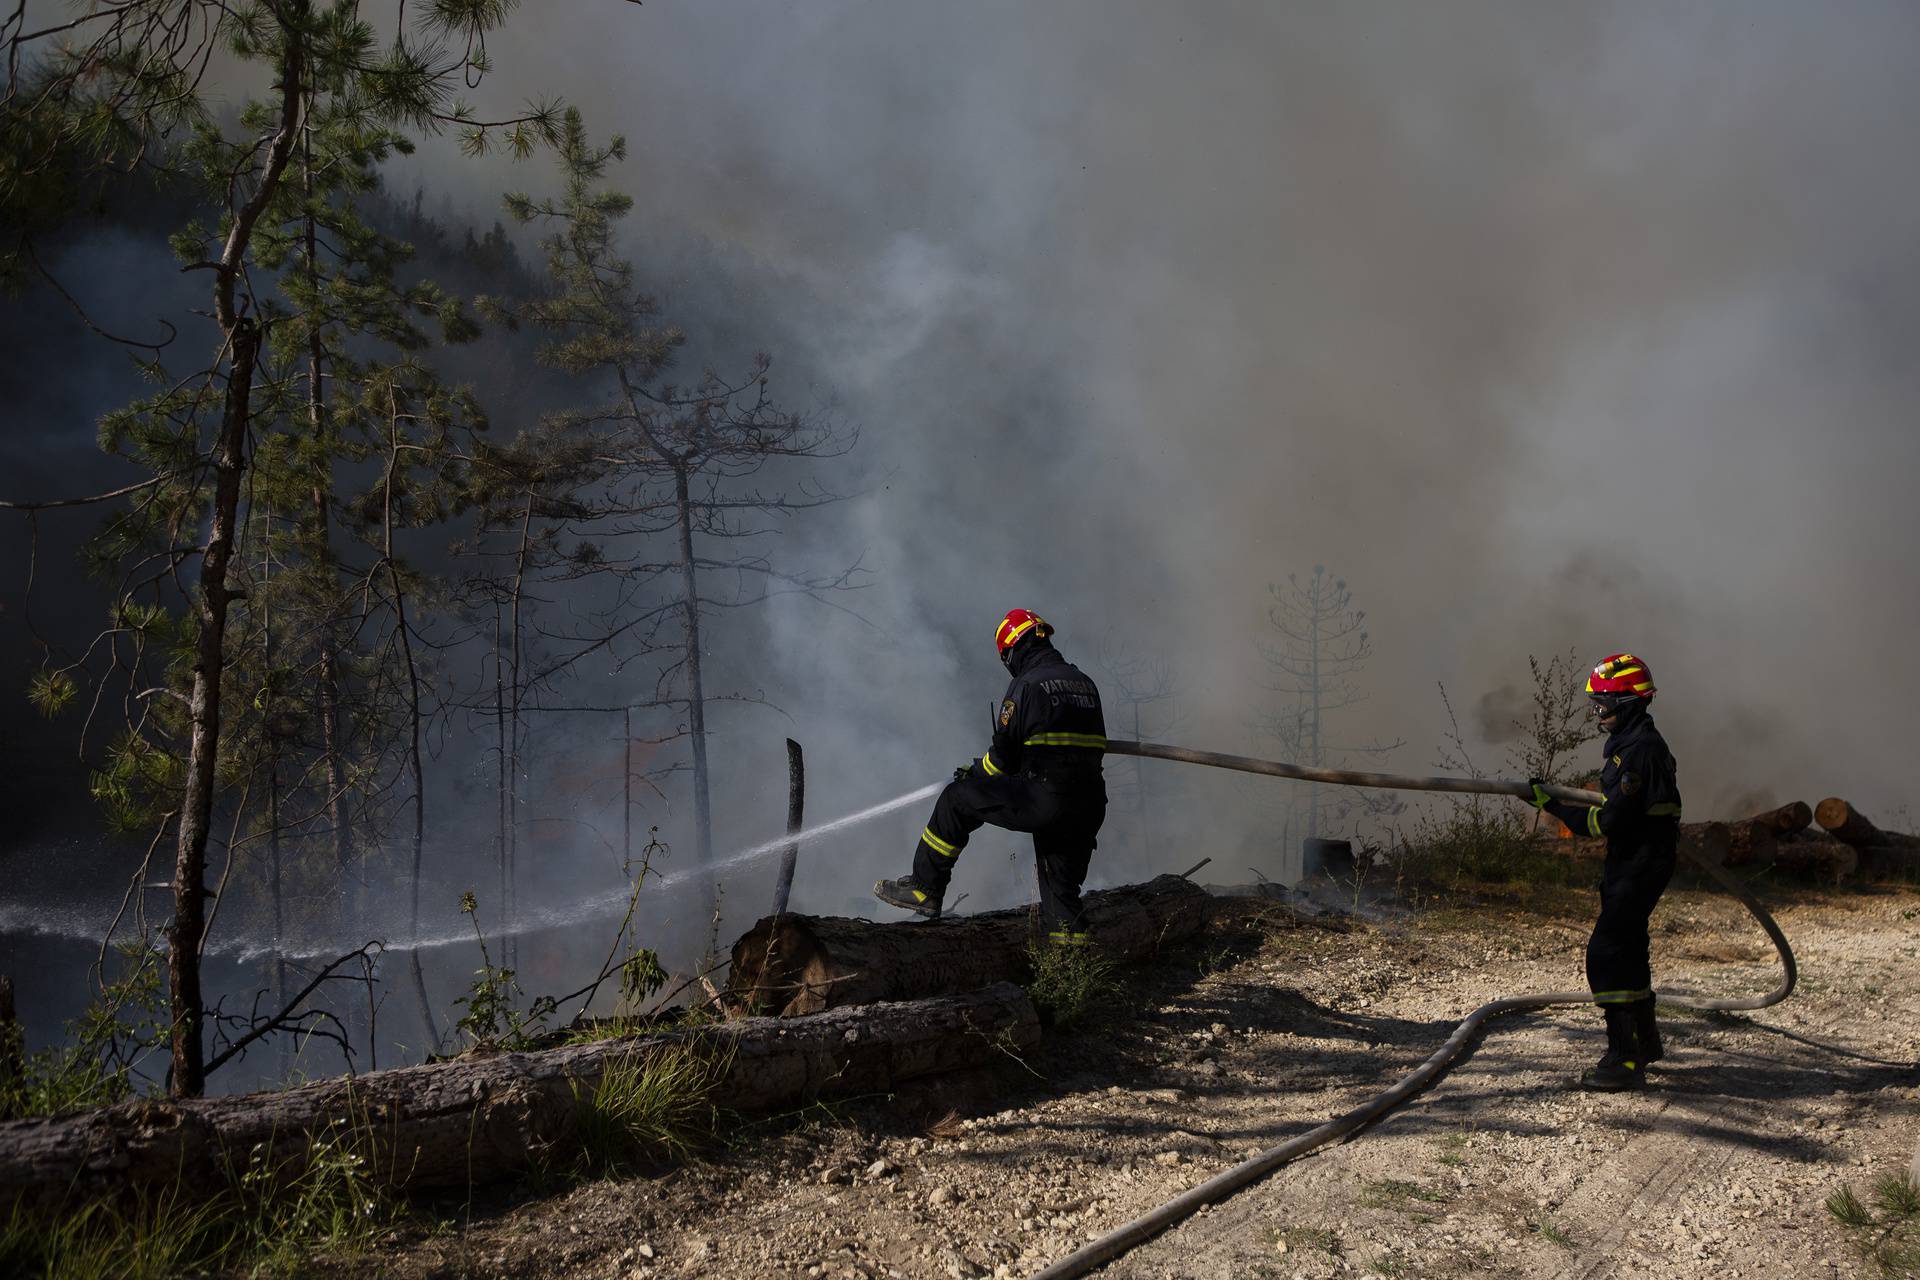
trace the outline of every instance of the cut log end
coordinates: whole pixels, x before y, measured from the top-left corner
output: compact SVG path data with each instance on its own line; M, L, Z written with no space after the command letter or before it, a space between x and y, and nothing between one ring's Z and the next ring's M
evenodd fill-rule
M1833 831L1845 825L1852 815L1851 807L1846 800L1837 797L1828 797L1819 802L1816 811L1816 820L1824 830Z
M1920 837L1882 830L1849 802L1839 797L1828 797L1820 802L1815 811L1816 822L1836 839L1858 848L1920 848Z

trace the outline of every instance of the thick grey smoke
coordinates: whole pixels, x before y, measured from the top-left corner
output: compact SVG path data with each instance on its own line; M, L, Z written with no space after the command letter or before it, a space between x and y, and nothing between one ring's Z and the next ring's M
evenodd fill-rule
M749 708L716 713L724 849L769 835L782 815L784 733L810 749L810 816L827 817L926 782L980 750L1001 677L987 638L1002 609L1027 604L1057 623L1062 648L1099 676L1099 652L1116 642L1173 659L1179 739L1228 751L1255 748L1266 584L1323 562L1351 582L1378 651L1343 737L1408 741L1388 765L1424 771L1444 727L1437 682L1463 711L1508 705L1529 653L1636 651L1654 664L1692 813L1842 793L1889 822L1914 800L1909 726L1920 710L1917 478L1920 474L1920 184L1906 158L1920 102L1920 13L1899 4L1231 5L697 5L531 5L496 50L491 98L563 92L597 132L628 136L631 250L704 353L770 349L788 394L829 396L864 441L830 480L855 498L795 522L774 550L794 564L865 563L872 585L844 601L860 618L791 598L714 631L716 683L766 694L791 720ZM1101 879L1184 866L1204 855L1280 869L1265 786L1158 775L1152 848L1119 823ZM545 165L474 167L448 148L427 147L394 176L484 225L502 190L549 183ZM842 909L876 872L904 869L917 814L803 863L800 906ZM1031 875L1012 841L983 836L960 881L986 901L1015 898ZM738 882L734 919L763 911L764 878Z
M1919 98L1920 17L1901 5L1335 6L841 6L570 9L499 59L528 88L563 83L596 126L628 134L637 248L676 258L691 290L721 263L758 339L833 392L867 431L861 461L876 484L839 525L797 534L818 555L863 553L876 578L858 605L877 629L803 608L779 614L756 663L820 750L821 782L879 761L933 766L978 748L978 713L998 678L983 639L999 609L1020 601L1049 612L1077 657L1113 633L1176 656L1189 737L1229 747L1246 741L1267 582L1325 561L1352 582L1379 651L1352 737L1406 737L1401 764L1422 766L1441 727L1436 681L1468 698L1523 677L1527 653L1638 651L1652 660L1695 812L1750 798L1845 794L1888 813L1912 801L1907 726L1920 706L1914 663L1919 388L1908 353L1920 324L1920 190L1900 156Z

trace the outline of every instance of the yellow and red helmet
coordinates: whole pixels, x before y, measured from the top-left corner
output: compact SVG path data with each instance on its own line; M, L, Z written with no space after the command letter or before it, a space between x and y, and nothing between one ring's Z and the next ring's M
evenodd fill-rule
M1650 669L1644 661L1631 653L1618 653L1607 657L1594 667L1586 683L1586 692L1590 698L1612 704L1635 700L1650 702L1656 691Z
M1053 633L1052 627L1036 614L1026 609L1016 608L1005 614L996 631L996 648L1003 661L1018 642L1029 635L1043 640Z

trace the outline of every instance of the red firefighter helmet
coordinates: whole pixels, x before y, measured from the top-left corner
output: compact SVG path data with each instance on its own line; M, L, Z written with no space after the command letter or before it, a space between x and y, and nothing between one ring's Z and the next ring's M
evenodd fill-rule
M1650 669L1644 661L1631 653L1618 653L1607 657L1594 667L1586 683L1586 691L1591 700L1609 706L1620 706L1638 702L1643 704L1651 701L1656 691Z
M1036 614L1026 609L1017 608L1008 612L999 624L996 631L996 645L999 656L1005 661L1010 651L1020 640L1029 635L1043 639L1054 633L1052 627Z

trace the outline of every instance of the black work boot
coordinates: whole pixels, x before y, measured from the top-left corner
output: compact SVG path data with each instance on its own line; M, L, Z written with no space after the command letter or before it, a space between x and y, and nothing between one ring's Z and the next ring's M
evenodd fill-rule
M882 901L934 920L941 918L943 893L928 889L910 875L896 880L880 880L874 885L873 894Z
M1654 997L1648 997L1627 1007L1632 1010L1635 1034L1641 1067L1660 1061L1664 1057L1662 1040L1656 1022Z
M1578 1084L1584 1089L1602 1092L1619 1092L1639 1089L1644 1083L1644 1062L1640 1056L1632 1011L1625 1005L1611 1004L1603 1007L1609 1048L1597 1064L1583 1073Z

